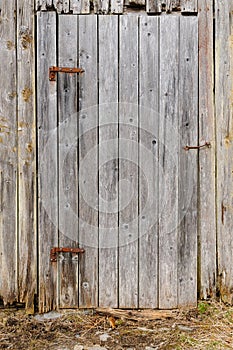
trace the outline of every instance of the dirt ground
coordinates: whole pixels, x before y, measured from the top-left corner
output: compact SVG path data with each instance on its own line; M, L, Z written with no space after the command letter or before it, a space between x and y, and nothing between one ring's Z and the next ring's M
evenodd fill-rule
M0 349L10 349L25 350L38 349L65 350L88 349L94 345L99 345L106 349L113 349L117 350L124 349L136 350L151 349L233 349L233 308L217 302L199 302L197 309L166 311L147 310L143 311L111 310L106 311L101 309L93 310L67 310L43 316L27 316L23 310L0 309Z

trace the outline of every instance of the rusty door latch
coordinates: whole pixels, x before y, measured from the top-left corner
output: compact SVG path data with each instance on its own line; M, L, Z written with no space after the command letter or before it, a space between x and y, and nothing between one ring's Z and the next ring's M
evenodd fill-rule
M184 148L184 150L188 151L194 149L199 149L207 147L209 148L211 147L211 143L210 142L206 142L202 145L196 146L190 146L186 145Z
M53 247L50 252L50 261L52 262L56 262L57 260L57 253L66 253L66 252L74 254L83 253L85 252L85 250L81 248L77 248L61 247Z
M56 73L60 72L65 73L82 73L85 71L81 68L79 68L59 67L53 66L49 68L49 80L52 81L56 81Z

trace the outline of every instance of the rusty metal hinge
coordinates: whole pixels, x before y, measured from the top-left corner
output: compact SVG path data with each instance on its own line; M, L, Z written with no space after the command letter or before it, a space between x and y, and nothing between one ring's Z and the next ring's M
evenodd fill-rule
M81 68L79 68L59 67L53 66L49 68L49 80L52 81L56 81L56 73L60 72L67 73L82 73L85 71Z
M57 260L57 253L70 253L74 254L83 253L85 252L85 250L81 248L77 248L61 247L53 247L50 252L50 261L52 262L56 262Z
M206 147L210 148L211 147L211 143L210 142L206 142L202 145L196 146L188 146L188 145L184 147L184 150L188 151L192 149L200 149Z

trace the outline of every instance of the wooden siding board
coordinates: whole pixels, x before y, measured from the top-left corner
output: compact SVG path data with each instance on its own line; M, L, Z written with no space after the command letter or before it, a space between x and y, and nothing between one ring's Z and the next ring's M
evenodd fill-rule
M58 224L57 220L58 210L57 188L58 178L57 170L58 166L57 161L57 83L49 81L48 75L49 67L56 64L56 12L41 12L37 17L38 24L37 29L37 84L38 92L37 96L38 144L38 191L39 201L38 205L39 215L38 219L39 249L39 308L40 312L45 312L57 307L57 263L50 264L50 249L58 244Z
M59 147L58 151L59 155L59 215L59 247L78 247L78 149L77 145L78 137L78 122L77 118L78 108L78 78L77 74L68 74L60 73L58 76L58 120L59 130L58 134L59 142ZM71 15L60 15L58 23L58 64L62 67L78 67L78 39L77 35L78 27L78 17ZM63 308L70 308L78 306L78 257L69 253L64 253L60 255L59 264L59 306Z
M160 28L160 101L159 152L160 171L159 176L160 181L159 186L159 212L160 216L159 227L159 308L172 308L177 307L177 270L178 254L177 250L178 210L178 156L179 152L178 135L179 95L178 97L179 79L179 17L170 17L168 26L168 20L165 16L161 18Z
M139 157L139 260L139 308L158 308L158 148L159 110L159 62L158 58L159 54L159 18L143 16L140 20L140 33L139 31L140 43L139 61L140 67L140 80L139 103L140 107L139 112L140 128Z
M96 147L98 140L98 86L97 53L97 16L79 16L79 65L86 71L80 76L79 85L79 165L80 169L79 174L79 238L81 246L85 249L85 253L80 257L79 285L80 294L79 305L83 307L95 307L98 303L98 188L98 151ZM85 199L86 195L91 197L91 202Z
M199 193L199 245L198 256L199 286L198 290L200 297L205 299L209 297L214 297L216 292L216 227L215 192L215 126L214 103L214 98L213 91L214 87L213 64L213 25L212 0L207 1L203 0L199 0L199 15L198 19L199 25L199 144L203 144L207 141L211 142L211 148L203 149L199 152L199 182L200 186Z
M109 0L105 0L97 1L99 0L95 0L93 1L94 5L94 13L99 14L108 14L109 12Z
M146 0L146 11L149 13L161 13L162 11L162 1L160 0Z
M179 219L178 242L178 305L183 306L195 306L197 301L197 175L198 167L197 150L190 151L186 151L182 148L187 145L198 145L198 21L196 17L186 17L182 16L180 19L180 69L179 73L180 77L179 82L179 126L180 144L179 167Z
M19 171L18 184L18 255L18 268L19 274L18 278L19 292L19 302L26 302L26 308L28 313L34 313L34 296L37 292L37 250L36 246L37 242L36 235L36 147L35 120L34 99L35 101L34 74L34 25L33 0L26 4L25 1L18 0L17 5L17 62L18 72L17 76L18 102L18 167Z
M69 0L71 1L70 5L70 9L73 13L74 14L89 14L90 12L90 0Z
M105 307L109 306L114 307L118 307L118 20L117 16L100 16L99 19L99 126L99 204L99 305Z
M215 19L216 23L215 30L215 60L216 64L215 69L215 98L216 114L217 124L216 122L217 148L217 225L218 239L217 243L218 249L218 257L219 287L222 300L227 303L233 304L233 268L232 264L233 254L233 240L232 236L233 220L233 205L232 201L233 185L232 179L233 173L233 79L233 2L231 1L215 1Z
M116 14L122 14L123 12L124 0L111 0L111 13Z
M120 16L119 61L119 99L120 103L119 108L119 203L119 307L129 307L134 308L138 306L138 209L138 16Z
M0 294L5 304L11 303L17 300L17 220L16 216L17 210L17 132L17 117L16 110L17 106L16 63L16 47L15 32L16 16L15 18L16 5L14 1L8 2L4 1L1 5L1 11L0 18L1 22L0 31L0 71L1 81L4 87L0 97L0 150L1 154L0 165L0 177L1 181L0 186L0 264L1 268L0 287Z
M181 12L186 13L190 13L199 11L198 10L198 1L202 2L204 0L180 0L180 2ZM211 9L212 11L212 6Z

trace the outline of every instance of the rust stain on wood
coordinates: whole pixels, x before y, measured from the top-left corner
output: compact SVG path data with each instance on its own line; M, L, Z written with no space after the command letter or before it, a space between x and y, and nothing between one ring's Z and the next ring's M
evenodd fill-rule
M25 27L21 27L19 35L20 35L21 44L24 50L28 49L33 41L32 34L30 32L29 28Z
M9 50L13 50L15 47L14 43L11 41L7 41L7 49Z
M25 102L28 102L33 93L31 89L27 87L25 87L22 92L22 95Z

